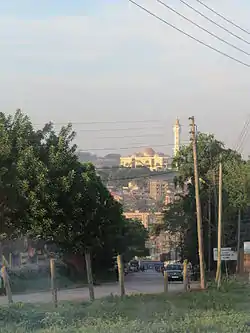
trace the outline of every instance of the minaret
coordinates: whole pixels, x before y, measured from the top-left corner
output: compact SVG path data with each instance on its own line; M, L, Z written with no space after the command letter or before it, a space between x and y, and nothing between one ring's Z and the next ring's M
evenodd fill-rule
M180 141L181 127L180 123L178 118L177 117L175 124L173 128L174 134L174 155L175 157L178 152L180 148Z

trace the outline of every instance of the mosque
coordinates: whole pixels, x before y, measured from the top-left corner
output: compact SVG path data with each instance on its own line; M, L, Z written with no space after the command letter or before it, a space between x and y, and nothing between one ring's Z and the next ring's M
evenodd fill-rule
M129 156L120 157L120 166L129 168L148 167L152 171L159 171L169 169L171 168L172 161L172 157L164 154L164 153L157 152L151 148L146 148L141 152L135 153ZM174 147L173 151L174 157L179 150L180 146L180 141L181 127L178 117L173 127L174 135Z

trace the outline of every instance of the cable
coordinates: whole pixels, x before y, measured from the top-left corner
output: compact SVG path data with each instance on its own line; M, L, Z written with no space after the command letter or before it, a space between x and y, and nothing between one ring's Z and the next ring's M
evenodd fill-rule
M138 123L145 123L160 122L160 123L164 120L157 119L151 120L134 120L116 121L100 121L82 122L55 122L51 121L52 123L52 125L66 125L71 124L72 126L75 125L84 125L103 124L116 124L123 123L121 124ZM42 124L36 123L35 126L44 126L44 124Z
M158 177L163 175L172 174L170 173L175 173L175 170L169 170L167 171L158 171L154 173L150 174L146 174L138 176L134 176L130 177L129 176L125 177L114 178L110 178L110 181L116 181L131 180L146 179L144 178ZM121 170L125 170L129 168L120 168ZM135 169L132 170L136 170L136 167ZM106 169L101 169L104 170ZM138 167L137 169L139 169ZM97 168L96 170L98 170Z
M220 37L213 33L208 30L200 25L196 23L184 15L180 13L165 3L160 0L155 0L159 3L165 7L179 16L187 21L213 37L222 42L239 51L249 56L250 56L250 53L242 49Z
M242 136L241 141L239 144L239 145L237 149L237 150L241 155L242 153L242 152L244 145L249 133L249 130L250 118L249 118L246 123L245 129Z
M211 19L195 8L190 5L190 4L183 0L178 0L182 3L207 20L228 33L233 36L249 45L250 45L250 42L240 36L239 36L228 29L221 25L215 21Z
M237 142L235 146L235 150L240 152L240 150L243 146L248 132L248 128L250 123L250 114L248 118L245 122L244 125Z
M132 131L132 130L136 131L148 129L165 129L165 127L163 126L159 126L157 127L148 127L132 128L116 128L98 129L80 129L76 131L79 132L103 132L120 131Z
M98 148L86 149L82 149L78 150L81 152L96 151L110 151L123 150L134 149L147 148L150 146L148 145L141 145L139 146L122 147L112 148ZM154 147L161 147L174 146L174 144L162 144L158 145L154 145Z
M158 138L165 135L167 133L161 133L159 136L159 132L158 134L147 134L139 135L119 136L114 136L108 137L110 136L105 136L95 137L95 141L97 139L116 139L133 138L137 138L154 137L158 137Z
M227 22L244 32L250 35L250 31L247 30L243 28L237 24L235 23L231 20L227 18L213 9L207 5L202 2L204 1L198 0L194 0L196 1L209 10Z
M148 130L157 129L155 130L162 129L167 129L163 126L155 126L151 127L139 127L115 128L104 128L84 129L80 129L74 130L78 133L79 132L104 132L121 131L138 131L145 130L150 129ZM55 131L57 132L61 131L59 130L61 129L57 130Z
M238 59L233 57L228 54L223 52L216 48L204 42L185 32L184 30L180 29L174 25L163 19L149 10L132 0L127 0L144 11L155 18L169 26L175 30L181 33L195 41L200 44L222 55L240 64L249 68L250 66L250 64L244 62Z

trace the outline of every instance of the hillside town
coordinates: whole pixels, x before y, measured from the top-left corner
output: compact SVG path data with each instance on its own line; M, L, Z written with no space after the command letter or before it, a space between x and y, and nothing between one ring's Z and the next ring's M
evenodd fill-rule
M173 127L173 155L170 156L160 152L156 152L153 148L148 147L140 151L128 156L123 156L109 153L106 157L100 158L96 156L91 158L89 153L78 152L80 160L93 163L106 185L115 200L122 204L124 212L125 218L141 220L141 222L151 235L147 243L151 258L158 261L162 256L169 260L177 260L179 255L179 240L177 235L172 235L166 231L161 232L158 236L152 235L150 232L154 226L163 222L164 213L163 209L178 199L179 195L185 193L185 188L181 188L175 184L175 178L177 174L176 168L172 168L173 157L178 153L181 145L181 126L178 117ZM128 172L134 170L133 176L129 176Z

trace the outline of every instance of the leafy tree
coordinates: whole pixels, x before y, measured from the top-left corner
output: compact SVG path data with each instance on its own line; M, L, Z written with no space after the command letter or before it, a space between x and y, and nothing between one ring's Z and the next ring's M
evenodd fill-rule
M222 142L216 140L214 136L198 133L197 140L198 163L200 180L200 192L203 223L205 256L207 263L212 248L217 246L217 217L218 169L219 161L222 156L223 171L223 246L236 246L237 218L237 212L239 208L246 209L249 201L249 192L250 194L249 179L250 174L249 166L243 161L238 153L230 149L226 149ZM175 180L176 185L180 185L188 191L176 202L165 209L165 223L164 228L171 232L180 232L181 238L181 245L184 258L197 262L197 242L196 219L196 212L194 186L193 158L191 145L181 148L179 153L173 162L174 165L178 164L178 175ZM210 224L208 219L209 205L211 210L211 219Z
M95 264L106 257L106 263L110 265L113 255L121 250L119 240L123 235L125 224L120 205L113 199L97 174L92 164L81 164L78 160L76 153L76 146L72 143L75 135L70 125L63 127L57 135L52 124L46 124L42 130L35 131L28 117L18 110L13 117L7 117L1 112L0 117L0 125L1 129L0 140L1 144L0 157L0 186L1 202L0 206L1 222L0 237L19 237L24 235L53 241L65 251L83 254L86 249L91 250Z
M128 261L135 257L135 256L142 257L149 255L149 250L145 247L147 239L148 239L149 235L148 231L140 221L136 219L132 220L133 219L125 219L125 224L124 228L125 230L124 234L125 242L125 248L124 257L126 261Z

